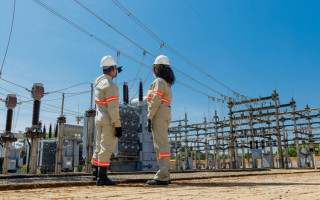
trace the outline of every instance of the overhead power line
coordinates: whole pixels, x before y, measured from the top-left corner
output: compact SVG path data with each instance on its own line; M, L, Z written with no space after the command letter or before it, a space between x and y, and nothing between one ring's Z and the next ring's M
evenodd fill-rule
M2 75L2 73L3 68L5 61L6 57L9 47L11 39L11 37L13 29L14 20L15 14L16 0L14 0L13 13L11 24L10 32L8 41L6 49L2 63L0 71L0 79Z
M195 88L190 86L190 85L185 84L177 80L176 82L192 90L201 94L210 98L217 99L218 100L225 101L222 99L220 99L212 96L206 93Z
M65 88L60 89L53 91L46 92L45 95L49 94L58 93L62 91L76 87L80 85L87 84L92 84L89 82L81 82L83 83L74 84L76 85L69 86ZM1 80L2 80L8 83L24 89L28 91L29 92L31 92L31 90L21 85L11 81L1 78L0 79ZM77 94L75 93L64 93L67 94ZM77 93L78 95L78 92Z
M84 33L90 37L94 39L105 46L116 52L117 52L117 54L121 52L121 55L123 55L134 62L139 63L141 62L130 56L126 53L121 51L115 47L114 47L85 29L80 26L66 17L61 14L55 10L51 8L47 5L43 3L39 0L32 0L50 12L66 22L75 28ZM205 87L211 90L212 91L217 93L224 97L230 98L230 97L223 94L204 84L194 78L191 77L187 75L181 71L176 68L172 66L170 66L178 72L192 80ZM146 67L150 69L152 68L147 65L144 64L142 65ZM155 56L150 53L148 53L154 57L157 57Z
M230 91L232 91L234 95L238 94L241 95L233 90L229 87L206 72L199 67L176 50L172 47L162 40L152 31L143 23L137 18L124 6L117 0L112 0L113 3L129 17L136 23L146 32L160 44L163 44L164 46L165 47L174 54L187 63L191 66L195 68L208 77L216 82Z
M27 100L26 101L22 101L21 100L22 104L27 103L31 103L33 100L34 102L34 100L28 97L18 94L17 93L2 87L0 87L0 89L2 89L13 94L17 94L16 95L21 97ZM60 107L49 104L41 101L42 103L43 104L57 109L61 109ZM67 109L63 109L65 110L73 113L77 113L79 112Z
M83 28L74 22L70 20L66 17L61 14L55 10L49 7L49 6L38 0L33 0L33 1L47 10L58 17L72 26L82 32L100 43L105 46L116 52L120 52L120 50L119 50L108 43L95 35L84 28ZM130 56L126 53L125 52L121 52L121 55L123 55L134 62L138 63L140 62L136 59Z
M47 92L45 93L48 94L57 93L68 89L76 87L80 85L87 84L92 84L89 82L81 82L83 83L79 83L65 88L53 91Z
M26 90L29 92L30 92L32 91L27 88L21 85L8 80L4 79L1 77L0 76L0 80L2 80L8 83L16 86Z
M253 70L248 65L241 57L238 53L231 48L227 43L212 27L201 15L188 1L189 0L185 0L186 3L197 16L208 28L222 43L233 55L235 57L241 62L243 66L244 66L250 71L264 83L269 89L271 88L261 76L260 76Z
M147 53L151 55L149 52L145 51L143 47L142 47L138 44L122 33L117 29L114 27L109 23L100 17L87 7L83 4L81 3L77 0L72 0L75 2L90 13L95 17L98 19L113 30L128 40L136 46Z
M67 95L64 97L65 99L68 98L76 96L87 93L90 93L91 91L92 90L87 90L89 91L85 91L76 93L63 93L66 94L73 94L68 96ZM52 99L45 100L47 99L43 100L42 101L42 102L46 102L50 101L61 100L62 98L62 97L58 98Z

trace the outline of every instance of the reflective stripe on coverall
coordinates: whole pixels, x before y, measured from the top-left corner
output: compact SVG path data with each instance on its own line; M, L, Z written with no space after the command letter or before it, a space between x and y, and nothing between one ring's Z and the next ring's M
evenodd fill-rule
M172 93L168 83L163 79L157 78L151 85L148 91L147 97L148 101L148 117L152 122L152 130L154 146L157 156L158 163L159 167L159 171L156 174L154 178L155 180L164 181L168 181L170 178L169 170L170 162L170 150L168 138L168 130L171 120L171 110L170 106L172 98Z
M117 137L115 135L115 127L121 127L119 112L119 90L117 86L113 82L111 77L104 74L96 79L95 84L95 93L96 113L95 122L97 134L96 137L96 148L93 155L92 160L92 164L102 167L108 167L110 164L110 158L116 146L117 141Z

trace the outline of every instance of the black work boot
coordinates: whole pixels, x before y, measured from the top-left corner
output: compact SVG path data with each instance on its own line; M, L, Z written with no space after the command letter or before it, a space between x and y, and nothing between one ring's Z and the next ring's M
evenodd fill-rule
M98 166L94 165L92 165L92 171L93 169L92 174L92 181L97 181L98 175Z
M99 172L99 176L97 181L96 184L98 186L116 185L117 185L117 182L110 180L107 176L107 167L98 167L100 168Z
M161 181L153 179L154 180L148 180L146 183L150 185L168 185L169 183L169 181Z

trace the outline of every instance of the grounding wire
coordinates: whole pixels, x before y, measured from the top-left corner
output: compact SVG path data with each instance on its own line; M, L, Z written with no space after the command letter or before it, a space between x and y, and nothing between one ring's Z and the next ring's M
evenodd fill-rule
M6 59L6 57L9 47L11 39L11 37L13 29L14 20L15 14L16 0L14 0L13 13L11 25L9 37L6 49L2 63L0 71L0 77L1 79L3 67Z

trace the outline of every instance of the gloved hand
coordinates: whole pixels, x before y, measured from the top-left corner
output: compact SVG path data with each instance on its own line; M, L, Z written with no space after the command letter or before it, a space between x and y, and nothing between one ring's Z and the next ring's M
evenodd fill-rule
M115 128L116 130L115 136L119 138L122 136L122 127L117 127Z
M152 128L151 130L152 126L152 123L150 119L148 119L148 131L151 132L152 132Z

